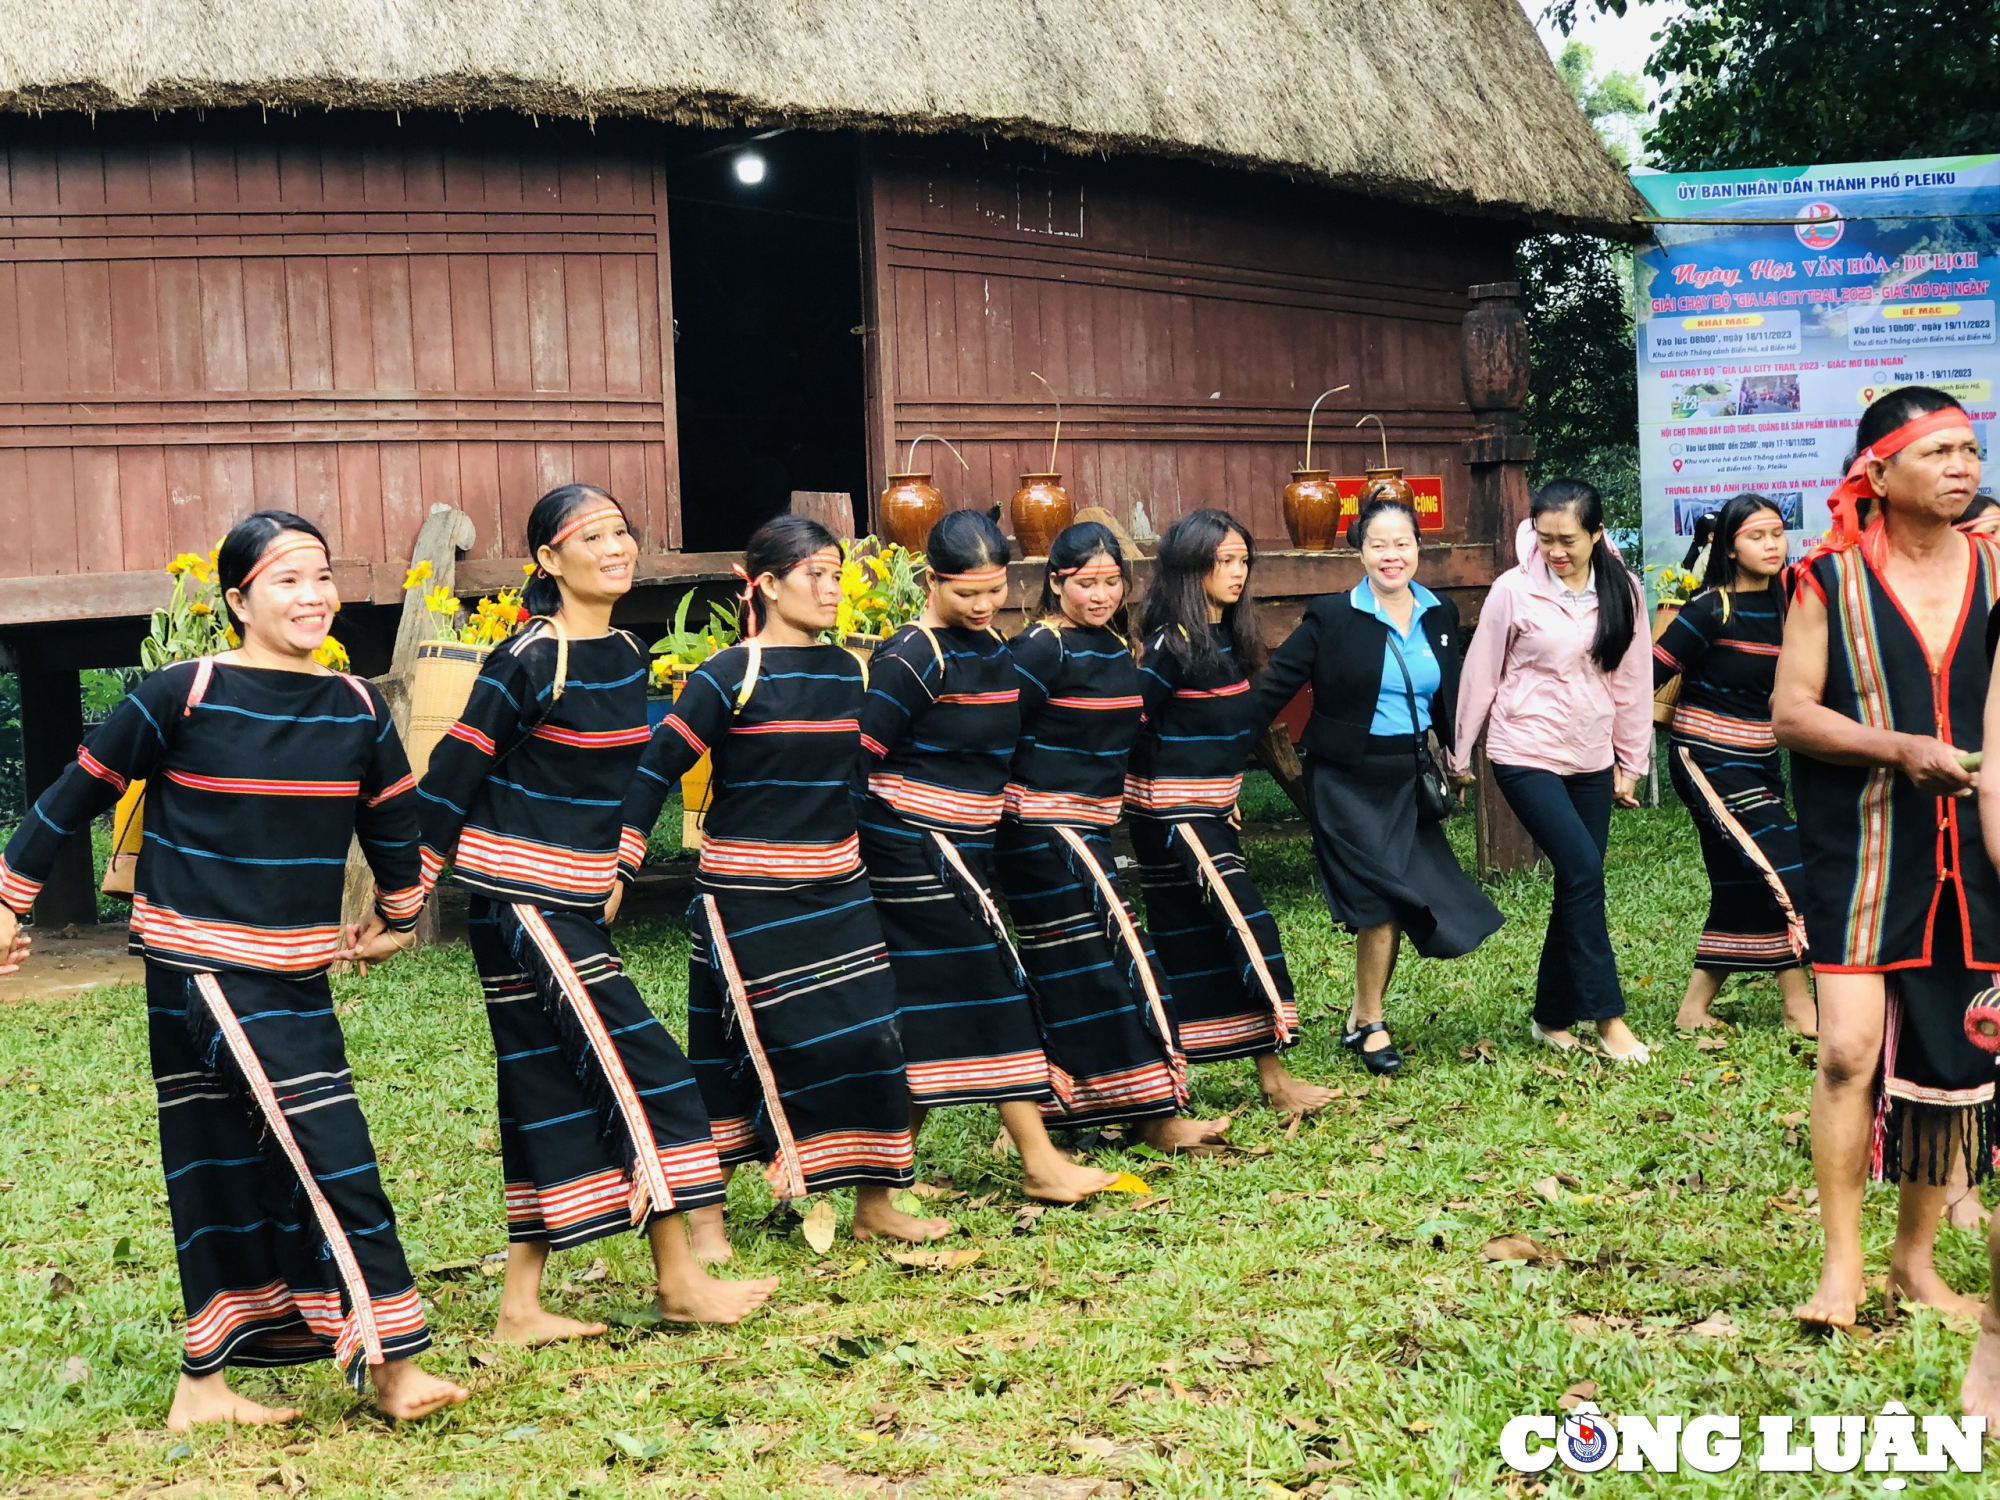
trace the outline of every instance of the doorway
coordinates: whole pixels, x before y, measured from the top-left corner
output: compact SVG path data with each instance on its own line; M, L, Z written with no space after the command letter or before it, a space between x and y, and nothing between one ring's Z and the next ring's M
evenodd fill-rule
M737 551L760 522L789 508L793 491L844 492L856 501L857 521L867 513L862 269L854 140L846 133L675 131L667 166L669 245L684 550Z

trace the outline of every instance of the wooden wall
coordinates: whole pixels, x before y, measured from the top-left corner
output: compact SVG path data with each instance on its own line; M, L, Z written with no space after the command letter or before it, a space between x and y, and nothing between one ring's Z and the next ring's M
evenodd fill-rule
M297 509L329 534L349 597L399 598L402 567L422 517L437 502L463 507L478 525L480 558L519 554L527 509L548 487L577 477L609 485L628 505L650 551L674 546L678 519L664 261L665 193L658 157L570 131L490 130L470 150L435 131L362 117L274 131L230 128L226 120L92 131L80 123L12 124L0 139L0 580L0 623L138 612L152 603L162 565L178 551L206 551L231 522L259 505Z
M1461 445L1474 434L1461 379L1461 328L1468 286L1512 276L1511 230L1197 167L1122 159L1110 162L1014 148L900 141L873 146L869 201L874 326L871 456L877 486L919 432L952 437L973 465L969 475L934 445L922 454L951 504L985 504L1011 496L1021 473L1046 467L1054 409L1031 370L1048 378L1064 401L1060 466L1073 499L1135 520L1139 507L1155 533L1191 508L1220 503L1244 516L1261 542L1286 545L1279 497L1302 453L1306 409L1324 388L1352 383L1321 408L1315 463L1351 475L1380 460L1374 425L1358 434L1356 418L1375 411L1387 426L1392 461L1445 478L1448 526L1440 541L1491 540L1493 517L1473 512Z

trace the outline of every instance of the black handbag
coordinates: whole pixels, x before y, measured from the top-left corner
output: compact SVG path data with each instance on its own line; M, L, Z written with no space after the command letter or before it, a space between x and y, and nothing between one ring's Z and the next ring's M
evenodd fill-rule
M1416 780L1415 787L1416 814L1420 825L1440 822L1450 817L1455 805L1450 785L1432 748L1435 731L1428 729L1414 735ZM1418 720L1412 680L1392 626L1388 630L1388 643L1404 679L1413 731Z

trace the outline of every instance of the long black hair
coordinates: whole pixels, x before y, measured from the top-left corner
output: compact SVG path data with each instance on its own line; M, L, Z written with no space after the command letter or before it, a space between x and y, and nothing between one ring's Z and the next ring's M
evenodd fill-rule
M331 552L321 531L314 523L292 512L272 509L258 511L238 522L229 530L218 549L216 566L219 589L230 622L241 634L243 622L226 600L229 592L244 588L244 578L282 532L299 532L316 539L331 559Z
M1004 565L1010 560L1010 550L1005 535L989 513L970 509L959 509L947 513L929 531L925 546L926 563L933 576L946 577Z
M561 608L562 598L559 582L541 569L538 560L541 548L552 543L553 539L576 514L588 507L614 506L624 515L622 505L606 491L594 485L574 483L551 490L539 499L531 512L526 529L526 539L529 559L537 561L536 571L530 576L523 590L522 603L531 616L552 616Z
M1232 535L1239 537L1249 552L1250 574L1238 602L1223 608L1221 624L1238 666L1249 676L1262 667L1267 653L1258 631L1253 591L1256 548L1248 529L1226 510L1204 507L1175 522L1161 538L1153 578L1146 597L1141 633L1150 644L1158 636L1163 650L1186 675L1197 677L1215 669L1221 657L1210 632L1204 580L1215 564L1216 550Z
M1122 637L1130 637L1129 611L1131 590L1130 571L1115 533L1100 522L1078 522L1064 529L1051 543L1036 613L1038 618L1056 620L1064 618L1058 591L1058 575L1082 568L1100 556L1106 556L1115 564L1125 585L1124 596L1108 622L1110 628Z
M788 513L775 516L758 527L746 544L742 566L752 583L747 600L755 630L745 629L746 636L761 631L767 618L767 602L753 583L767 572L781 578L818 552L839 546L834 537L824 526L808 517Z
M1556 509L1570 513L1584 531L1598 533L1590 558L1597 594L1597 622L1590 654L1602 671L1613 672L1634 642L1637 620L1637 583L1604 532L1603 502L1599 491L1585 480L1560 478L1542 487L1531 500L1531 520Z
M1768 497L1752 492L1744 492L1732 498L1719 508L1698 518L1692 542L1682 566L1691 571L1703 545L1709 549L1702 581L1704 589L1734 589L1739 581L1734 549L1739 532L1758 513L1768 511L1784 519L1780 506Z

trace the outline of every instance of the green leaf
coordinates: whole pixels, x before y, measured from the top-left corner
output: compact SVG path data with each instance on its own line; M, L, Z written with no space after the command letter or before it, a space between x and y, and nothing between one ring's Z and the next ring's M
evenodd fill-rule
M121 1236L115 1243L111 1253L111 1259L114 1264L131 1264L137 1259L133 1252L132 1242L129 1236Z

